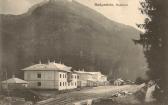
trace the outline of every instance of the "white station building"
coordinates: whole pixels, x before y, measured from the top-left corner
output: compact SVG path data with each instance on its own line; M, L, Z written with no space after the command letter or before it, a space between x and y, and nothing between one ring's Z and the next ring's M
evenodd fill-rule
M76 74L77 72L78 78L77 82L78 80L78 87L91 86L91 87L94 86L107 85L108 83L107 78L108 77L102 74L100 73L102 72L87 72L83 70L78 70L80 71L74 71Z
M63 64L59 63L51 62L46 63L48 64L41 64L41 63L30 66L23 69L22 69L24 72L24 80L28 81L29 83L28 87L30 88L39 89L56 89L61 90L72 89L77 88L77 74L72 72L71 69L73 67L69 67Z

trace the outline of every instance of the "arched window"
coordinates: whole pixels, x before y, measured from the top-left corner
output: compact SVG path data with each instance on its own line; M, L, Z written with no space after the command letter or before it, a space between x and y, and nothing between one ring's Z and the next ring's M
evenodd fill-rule
M60 83L60 87L62 85L61 81Z
M60 73L60 79L62 75Z

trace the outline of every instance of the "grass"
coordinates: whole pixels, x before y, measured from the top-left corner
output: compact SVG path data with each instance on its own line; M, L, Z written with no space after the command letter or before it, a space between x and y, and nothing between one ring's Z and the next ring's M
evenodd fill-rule
M12 97L19 97L23 98L27 101L29 101L36 102L44 99L44 97L40 95L36 92L32 90L28 89L24 88L26 89L18 89L10 90L9 92L9 96ZM8 93L6 91L2 91L4 92L0 93L6 96L8 96Z

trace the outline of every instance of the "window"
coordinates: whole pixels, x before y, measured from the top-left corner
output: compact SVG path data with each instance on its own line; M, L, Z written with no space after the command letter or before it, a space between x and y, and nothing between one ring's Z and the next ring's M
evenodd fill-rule
M63 85L64 87L64 83L63 81Z
M76 77L79 79L79 76Z
M64 79L64 75L63 73L63 77Z
M68 86L70 86L70 83L68 83Z
M75 81L75 85L76 87L76 83Z
M62 85L61 81L60 83L60 87Z
M37 78L41 78L41 74L39 72L37 75Z
M37 86L41 86L41 82L37 82Z
M62 75L60 73L60 79Z

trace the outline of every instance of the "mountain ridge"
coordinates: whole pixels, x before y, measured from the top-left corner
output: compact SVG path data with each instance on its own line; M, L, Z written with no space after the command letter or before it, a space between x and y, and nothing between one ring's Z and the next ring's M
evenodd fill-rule
M137 78L136 72L138 72L144 75L144 70L140 71L141 67L145 65L145 61L143 57L142 50L140 46L135 46L132 40L138 38L140 33L139 31L133 28L110 20L101 14L93 10L74 1L72 2L67 2L55 1L54 3L48 2L35 6L26 13L22 15L15 16L7 15L1 15L1 22L0 29L2 40L2 52L3 56L2 63L2 69L5 70L12 71L22 77L22 76L19 70L41 59L44 63L49 59L54 60L55 58L57 62L61 61L70 66L76 69L84 68L89 71L97 71L99 70L113 78L121 77L126 78L133 79ZM131 72L135 72L133 76L129 77ZM129 72L126 74L124 73Z

